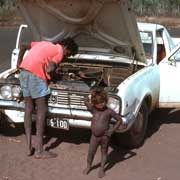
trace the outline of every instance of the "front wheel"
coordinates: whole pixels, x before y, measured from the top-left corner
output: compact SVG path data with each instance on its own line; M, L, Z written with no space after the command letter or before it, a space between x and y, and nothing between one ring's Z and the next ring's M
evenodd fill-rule
M145 102L143 102L137 116L135 121L131 128L126 132L122 134L123 133L116 133L115 136L116 142L122 146L126 148L137 148L141 146L144 142L146 134L146 132L148 121L148 110L147 106Z
M0 133L3 133L4 129L6 125L6 122L4 120L4 115L1 111L0 114Z

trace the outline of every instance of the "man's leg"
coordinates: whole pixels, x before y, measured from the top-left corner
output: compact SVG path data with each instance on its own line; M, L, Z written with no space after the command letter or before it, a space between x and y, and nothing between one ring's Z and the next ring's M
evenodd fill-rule
M43 150L43 137L45 125L45 123L47 112L47 101L45 97L41 97L36 99L35 98L36 108L37 108L36 111L37 116L36 119L36 128L37 144L37 150L38 152L42 152Z
M89 146L87 161L87 167L83 172L83 174L88 174L90 172L91 168L95 153L96 153L99 143L97 136L96 138L92 133Z
M27 155L30 156L31 156L33 152L31 151L33 151L32 148L31 140L32 126L32 119L33 105L33 101L31 97L26 97L24 98L25 100L25 108L24 123L25 131L27 142L28 149L27 150Z
M37 142L37 146L35 158L39 159L52 158L56 157L57 155L53 153L49 152L43 150L43 138L45 126L47 113L48 109L48 102L46 97L41 97L36 99L35 98L37 116L36 123L36 132Z

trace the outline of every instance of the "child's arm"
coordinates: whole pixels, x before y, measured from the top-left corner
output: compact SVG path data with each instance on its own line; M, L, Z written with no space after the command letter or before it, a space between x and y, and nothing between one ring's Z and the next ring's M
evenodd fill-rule
M94 108L90 102L89 101L89 97L86 97L84 101L87 108L90 112L93 112Z
M111 117L112 117L117 120L114 126L112 127L114 128L110 128L108 131L108 134L106 134L110 137L119 127L122 123L122 119L121 116L112 110L111 111Z

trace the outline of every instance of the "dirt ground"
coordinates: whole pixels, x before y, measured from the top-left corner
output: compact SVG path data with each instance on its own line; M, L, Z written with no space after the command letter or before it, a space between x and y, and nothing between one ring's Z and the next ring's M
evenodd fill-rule
M54 159L42 160L37 160L32 157L27 157L25 153L25 146L26 146L23 126L20 125L15 128L9 127L1 132L0 141L0 180L55 180L59 179L64 180L94 180L98 179L97 176L100 158L100 149L97 153L94 162L93 170L91 171L89 175L83 175L82 172L85 167L90 134L90 132L86 130L75 129L71 129L71 131L67 131L52 129L48 129L44 138L44 147L48 150L50 150L58 154L58 157ZM180 126L180 112L171 110L162 110L153 113L150 118L150 122L148 126L147 137L143 146L138 149L129 150L120 148L112 143L109 150L108 160L106 166L106 176L102 179L113 180L129 180L133 179L142 180L179 180L180 178L179 170L180 164L179 158L180 146L179 138ZM35 142L35 137L33 134L33 145Z
M167 26L173 28L179 28L180 26L180 18L178 17L150 17L146 16L144 17L137 17L137 20L147 22L162 24L162 25Z

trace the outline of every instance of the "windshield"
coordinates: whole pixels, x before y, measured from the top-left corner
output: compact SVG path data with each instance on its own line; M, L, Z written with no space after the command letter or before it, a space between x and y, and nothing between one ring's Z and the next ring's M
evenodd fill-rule
M142 42L144 49L146 58L148 59L152 59L153 57L153 37L151 32L147 32L142 31L138 32L140 33L141 42Z

